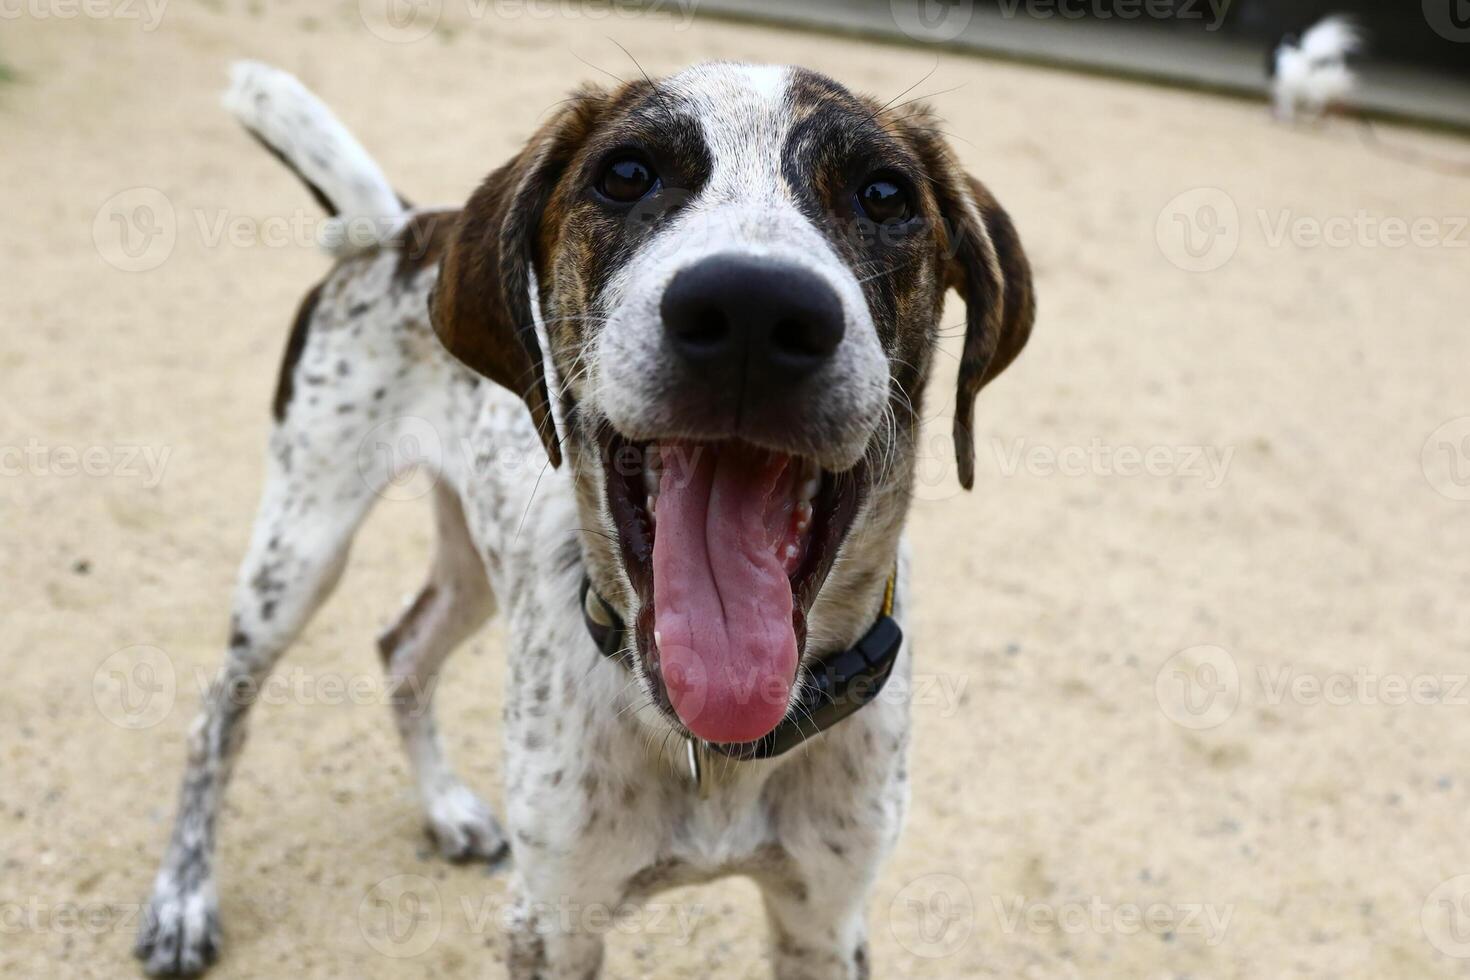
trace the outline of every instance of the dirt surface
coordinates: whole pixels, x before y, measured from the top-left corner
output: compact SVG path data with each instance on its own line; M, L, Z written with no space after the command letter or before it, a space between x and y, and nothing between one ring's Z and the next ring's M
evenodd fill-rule
M935 91L961 156L1013 213L1036 267L1041 320L1026 355L980 402L977 491L959 493L943 448L954 359L933 383L934 442L914 511L916 692L912 815L869 905L876 977L1414 978L1467 975L1470 951L1470 721L1470 418L1470 183L1367 150L1347 122L1299 132L1272 125L1261 106L932 53L676 17L568 17L559 7L446 3L428 37L384 41L351 4L174 3L153 27L141 2L100 20L48 2L0 27L0 55L18 76L1 86L0 415L5 683L0 684L0 975L128 978L135 916L166 838L189 720L224 647L229 590L258 492L275 369L297 299L328 265L311 244L317 213L296 183L232 124L215 102L229 59L258 56L296 72L336 108L413 200L455 202L514 149L572 84L636 72L616 38L653 73L712 57L803 63L884 98ZM216 977L499 976L504 871L444 865L429 852L378 678L373 640L428 567L428 511L422 499L384 502L363 532L341 588L283 664L283 682L258 710L222 823L219 882L228 945ZM609 977L763 977L765 927L752 885L730 881L666 895L662 913L627 918L611 939ZM445 740L470 781L500 806L498 727L504 658L497 626L452 662L440 698ZM1386 129L1394 144L1466 158L1470 146Z

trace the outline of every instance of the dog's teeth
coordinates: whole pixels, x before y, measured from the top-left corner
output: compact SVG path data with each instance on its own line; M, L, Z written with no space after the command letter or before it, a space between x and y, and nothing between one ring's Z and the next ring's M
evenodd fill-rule
M784 556L788 561L793 560L798 556L798 549L795 544L789 544L785 547Z
M653 636L655 648L661 648L661 632L655 629Z
M810 502L819 491L821 483L821 470L814 461L803 459L796 494L798 502Z
M650 520L656 520L656 507L657 497L654 495L649 495L646 499L646 509L649 516Z
M795 522L795 526L798 532L805 532L810 525L813 511L811 503L807 500L803 500L797 504L794 512Z

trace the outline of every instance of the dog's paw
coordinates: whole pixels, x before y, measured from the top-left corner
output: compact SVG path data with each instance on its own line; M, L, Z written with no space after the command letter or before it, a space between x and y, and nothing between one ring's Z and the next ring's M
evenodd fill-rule
M133 954L143 962L145 972L151 976L172 977L190 977L200 975L217 960L221 944L217 899L212 885L206 884L190 889L182 889L158 884L141 919Z
M508 843L500 826L487 805L463 785L453 784L435 797L428 806L429 830L444 857L456 862L477 861L496 862L508 853Z

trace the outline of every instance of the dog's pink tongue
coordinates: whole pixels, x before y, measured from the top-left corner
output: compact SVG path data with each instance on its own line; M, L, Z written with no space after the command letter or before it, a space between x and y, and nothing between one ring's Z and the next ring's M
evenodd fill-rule
M687 728L701 739L719 743L754 741L771 731L785 716L798 662L792 619L792 590L777 552L789 514L772 497L783 482L787 459L729 447L677 445L662 447L663 472L657 506L653 560L655 619L662 675L674 709Z

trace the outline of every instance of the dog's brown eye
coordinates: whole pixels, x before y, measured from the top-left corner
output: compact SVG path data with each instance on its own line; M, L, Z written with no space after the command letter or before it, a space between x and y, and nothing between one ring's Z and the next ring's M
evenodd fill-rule
M636 202L648 194L657 182L657 177L651 168L638 157L624 156L613 160L605 167L598 184L598 189L611 200L622 203Z
M902 222L911 217L912 212L908 194L902 185L894 178L882 174L869 180L858 192L858 202L862 211L872 220L879 223Z

